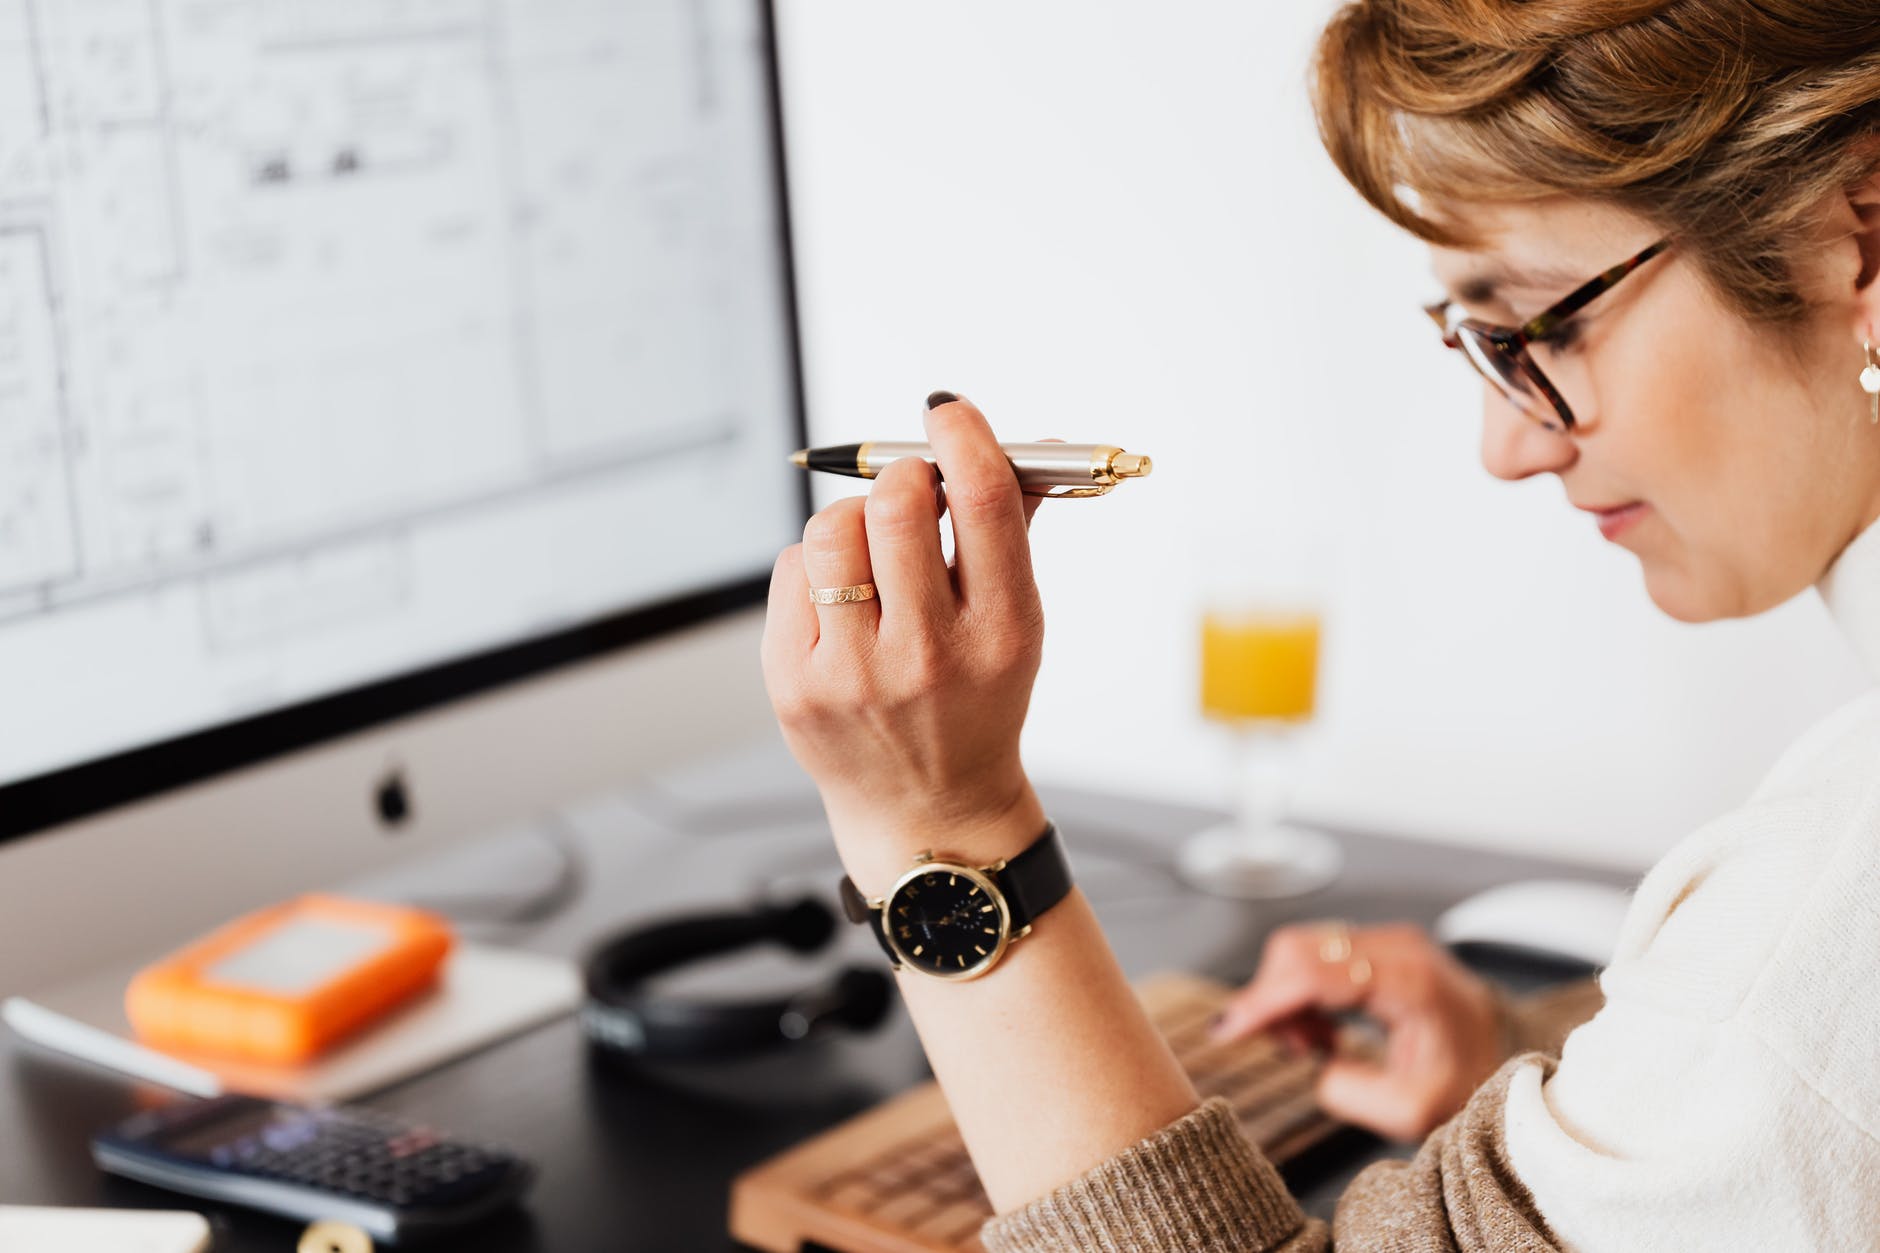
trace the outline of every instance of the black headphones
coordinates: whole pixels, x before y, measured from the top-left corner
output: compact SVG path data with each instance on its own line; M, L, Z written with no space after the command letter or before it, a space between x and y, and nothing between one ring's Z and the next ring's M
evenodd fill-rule
M836 1028L865 1032L882 1022L890 1003L891 979L880 969L851 966L824 981L786 995L751 1001L712 1001L653 995L644 985L653 976L692 961L771 940L801 954L822 948L835 932L836 920L830 908L814 897L792 902L675 918L638 927L601 945L588 959L582 1023L590 1043L604 1056L650 1060L705 1060L741 1057L804 1041Z

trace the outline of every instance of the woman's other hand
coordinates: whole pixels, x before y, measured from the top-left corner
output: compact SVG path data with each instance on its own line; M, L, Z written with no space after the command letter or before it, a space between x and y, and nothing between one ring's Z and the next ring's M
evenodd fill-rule
M1422 929L1409 924L1349 929L1337 924L1286 926L1269 936L1256 975L1233 997L1215 1029L1217 1039L1236 1039L1270 1028L1294 1047L1328 1047L1333 1029L1327 1014L1356 1009L1379 1021L1388 1034L1381 1059L1331 1057L1320 1078L1316 1097L1332 1116L1397 1140L1417 1141L1455 1114L1505 1058L1505 1030L1498 1001L1489 984L1463 967Z
M1021 766L1018 742L1042 652L1043 619L1026 530L1039 498L1026 497L984 417L971 403L939 393L926 416L927 435L946 485L941 489L933 468L917 458L894 462L875 480L868 496L841 499L811 517L802 542L781 553L773 572L762 658L767 688L789 747L820 789L844 862L863 891L878 894L921 848L992 860L1018 852L1043 828L1043 812ZM813 605L807 589L873 583L879 598L855 603ZM939 523L950 512L956 545L951 569L943 553Z

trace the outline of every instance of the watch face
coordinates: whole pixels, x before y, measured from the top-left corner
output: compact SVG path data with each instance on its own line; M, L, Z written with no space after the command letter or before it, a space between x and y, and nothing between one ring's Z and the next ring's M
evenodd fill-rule
M1010 927L1006 902L989 880L976 870L950 864L936 863L914 869L902 877L884 906L883 921L891 942L902 961L928 974L962 979L986 971L1004 950Z

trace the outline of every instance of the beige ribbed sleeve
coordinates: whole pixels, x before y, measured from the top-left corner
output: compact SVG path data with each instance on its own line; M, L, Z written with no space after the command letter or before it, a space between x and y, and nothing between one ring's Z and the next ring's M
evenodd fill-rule
M1041 1253L1080 1250L1126 1253L1172 1250L1212 1253L1247 1250L1315 1250L1327 1247L1324 1224L1306 1219L1271 1164L1244 1137L1228 1104L1217 1096L1183 1118L1037 1201L986 1224L980 1236L988 1253Z
M1431 1134L1412 1160L1379 1162L1360 1173L1340 1201L1331 1230L1304 1215L1270 1163L1243 1136L1228 1105L1218 1098L1036 1201L986 1223L980 1236L988 1253L1321 1253L1326 1250L1448 1250L1457 1253L1538 1253L1558 1246L1508 1159L1503 1116L1509 1082L1517 1069L1538 1064L1551 1074L1552 1057L1530 1051L1507 1062L1452 1120ZM1529 1003L1504 1002L1508 1035L1517 1045L1542 1040L1555 1043L1599 1006L1598 994L1579 987Z

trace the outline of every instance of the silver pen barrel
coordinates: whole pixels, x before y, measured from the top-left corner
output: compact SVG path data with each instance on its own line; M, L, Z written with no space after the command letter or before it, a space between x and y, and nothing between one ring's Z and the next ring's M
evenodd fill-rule
M1096 444L1032 443L1001 443L1001 449L1013 464L1022 489L1039 494L1071 494L1066 492L1047 492L1047 489L1100 489L1107 490L1125 479L1146 476L1153 466L1147 456L1128 453L1115 445ZM920 442L872 441L859 444L856 466L863 477L874 478L893 462L912 457L934 462L931 446Z

